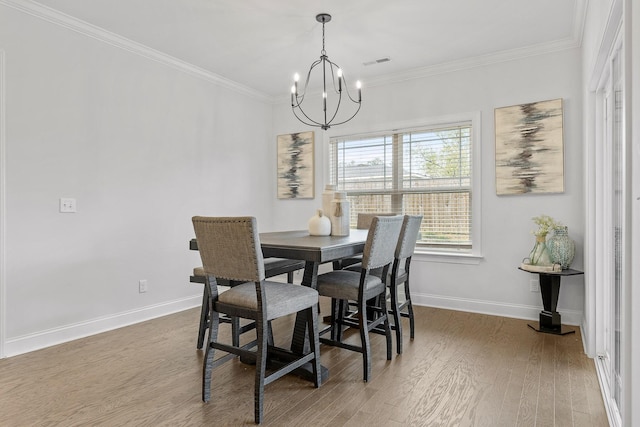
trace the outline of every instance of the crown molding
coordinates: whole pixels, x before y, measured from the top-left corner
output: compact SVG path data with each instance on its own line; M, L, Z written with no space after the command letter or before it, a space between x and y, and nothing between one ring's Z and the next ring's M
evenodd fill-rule
M285 102L289 98L281 95L272 96L233 81L144 45L50 8L32 0L0 0L0 4L7 6L33 16L91 37L111 45L158 62L196 77L262 101L274 104ZM588 0L576 0L572 36L562 40L462 59L380 76L367 81L366 86L373 87L391 84L484 66L492 64L510 61L581 47Z
M66 28L110 45L160 63L198 78L259 100L265 102L272 102L271 97L261 92L223 77L145 45L126 38L102 28L63 13L31 0L0 0L0 5L4 5L24 13L46 21L55 25Z
M501 51L493 53L437 64L430 66L417 68L403 72L390 74L367 81L367 86L377 86L395 83L468 69L480 67L492 64L511 61L581 47L587 10L587 0L576 0L574 11L573 30L570 37L552 42L538 44L520 48Z
M422 78L480 67L498 63L512 61L580 47L581 41L576 41L573 37L568 39L547 43L534 45L526 47L502 51L494 53L457 60L425 67L422 67L402 72L384 75L367 81L366 85L370 87L386 85L416 79Z
M383 75L366 81L366 87L382 86L459 71L476 68L498 63L512 61L581 47L587 10L587 0L577 0L574 15L573 31L571 37L547 43L538 44L520 48L508 50L437 64L430 66L416 68L401 72ZM288 101L288 96L279 95L274 98L274 103L283 103Z

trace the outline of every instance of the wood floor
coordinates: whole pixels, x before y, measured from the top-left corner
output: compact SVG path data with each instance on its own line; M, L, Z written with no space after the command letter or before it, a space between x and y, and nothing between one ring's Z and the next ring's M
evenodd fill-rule
M346 350L322 346L322 363L330 369L330 378L318 389L297 377L289 375L268 386L265 393L265 426L402 426L608 426L593 361L583 354L580 333L564 336L540 334L528 328L526 321L485 315L421 307L416 307L416 339L409 342L407 329L404 354L385 360L384 337L372 335L373 358L372 381L362 382L361 355ZM214 371L212 401L205 405L200 399L202 352L195 349L199 311L194 309L136 325L0 361L0 426L228 426L253 425L253 367L232 360ZM274 324L275 339L282 345L290 336L291 319L283 319Z

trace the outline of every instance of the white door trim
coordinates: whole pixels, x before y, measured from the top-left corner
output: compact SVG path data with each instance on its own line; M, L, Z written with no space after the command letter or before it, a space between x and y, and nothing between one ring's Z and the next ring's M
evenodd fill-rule
M6 324L6 309L7 305L6 300L6 203L6 131L5 108L6 104L5 99L6 90L5 79L5 52L0 49L0 358L5 358Z

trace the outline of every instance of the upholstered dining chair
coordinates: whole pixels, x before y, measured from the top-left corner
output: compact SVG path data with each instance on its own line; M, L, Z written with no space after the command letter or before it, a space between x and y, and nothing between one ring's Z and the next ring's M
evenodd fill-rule
M388 282L391 300L391 310L394 320L393 328L396 335L396 344L397 354L401 354L403 349L402 317L408 318L410 326L410 339L413 340L415 333L415 323L410 292L409 278L411 259L414 253L422 221L423 216L413 216L405 215L395 254L395 257ZM398 287L404 283L404 302L398 303Z
M414 253L423 216L415 216L405 215L396 248L393 264L384 281L387 285L389 290L391 305L389 312L393 315L394 321L391 327L395 332L397 354L401 354L403 349L402 317L408 318L410 326L410 337L413 341L415 333L415 322L410 293L409 278L411 259ZM399 303L398 296L398 287L404 284L404 300ZM361 264L355 264L348 267L348 270L357 272L361 271ZM378 269L372 273L378 275L383 273ZM379 328L373 332L384 333L384 331Z
M362 270L358 272L343 270L336 270L319 275L317 279L317 288L320 295L332 298L332 314L331 339L322 338L321 342L331 345L362 353L363 359L363 381L368 381L371 376L371 353L369 337L369 332L380 325L385 332L387 349L387 360L391 360L391 336L386 305L386 286L380 277L385 277L394 258L394 254L403 219L401 216L373 217L369 230L362 257ZM342 329L345 324L359 329L361 342L361 347L342 342ZM350 301L357 301L357 322L348 322L344 315L345 305ZM367 302L381 295L379 301L380 307L367 306ZM371 270L382 268L384 276L372 275ZM375 316L369 319L368 312L375 311Z
M207 403L211 397L212 370L236 355L249 359L255 358L254 416L256 424L263 421L264 386L309 362L312 366L314 385L318 388L321 384L319 341L317 317L318 294L316 290L307 287L265 280L265 270L256 219L252 217L196 217L192 218L206 280L210 317L210 324L203 366L202 399ZM268 346L268 321L298 312L306 312L310 352L295 358L293 354L284 349L277 349L289 354L292 360L267 375L266 370ZM255 322L257 334L257 351L251 351L246 348L223 343L218 340L219 316L223 313L230 316L250 319ZM218 278L242 283L218 294L217 286ZM229 354L214 361L215 350L221 350Z
M379 216L395 216L395 213L381 212L383 213L357 213L357 219L356 228L363 230L368 230L374 217ZM333 263L334 270L347 268L351 265L360 263L362 260L361 254L356 256L342 259Z
M298 270L305 268L305 261L281 258L264 258L265 273L265 277L270 278L284 274L287 274L287 283L293 283L293 273ZM208 301L207 287L205 286L203 290L203 294L197 342L197 349L202 349L207 329L209 328L210 322L210 317ZM224 316L220 316L220 323L231 323L233 345L238 346L240 342L240 335L255 328L255 322L250 322L242 326L238 318ZM206 275L202 266L193 268L193 273L190 277L190 282L204 284L206 283ZM233 281L223 280L219 280L218 285L233 286L241 283Z

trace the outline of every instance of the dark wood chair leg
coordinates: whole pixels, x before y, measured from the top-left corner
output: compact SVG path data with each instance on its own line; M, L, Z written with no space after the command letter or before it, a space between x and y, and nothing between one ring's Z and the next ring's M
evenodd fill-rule
M384 317L383 324L383 328L385 333L386 343L387 356L387 360L392 360L392 345L391 328L390 330L388 311L386 303L386 295L382 293L382 298L380 298L380 315Z
M262 423L264 411L263 406L265 381L268 346L268 334L269 322L263 319L256 319L256 326L258 346L256 357L255 387L254 392L254 405L255 423L258 424Z
M391 310L393 314L395 334L396 336L396 342L397 354L402 354L403 349L402 330L402 321L401 310L398 303L397 292L397 286L393 283L390 288L391 300Z
M319 388L322 382L321 377L320 352L320 345L318 331L318 322L319 324L317 306L315 305L307 310L307 316L308 320L307 324L309 337L310 351L316 356L312 362L312 367L314 383L315 388Z
M207 295L208 295L207 302L207 310L209 314L210 321L209 326L209 334L207 342L207 347L203 363L202 401L209 402L211 395L211 381L215 349L212 344L217 341L219 321L219 314L213 310L213 298L217 293L213 295L211 293L210 286L208 283L204 285L208 288Z
M357 317L358 315L360 333L362 346L363 364L363 380L367 383L369 379L371 374L371 362L370 357L371 351L368 331L366 303L365 301L360 301Z
M209 326L210 319L209 318L209 310L208 293L206 285L204 287L203 294L201 310L199 330L197 344L197 349L202 349L203 347L206 331Z
M410 339L413 340L415 332L415 324L414 315L410 293L409 279L408 277L404 284L405 288L405 303L407 307L408 314L410 325Z

